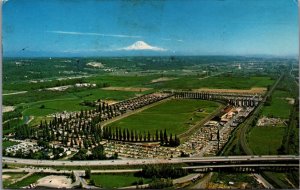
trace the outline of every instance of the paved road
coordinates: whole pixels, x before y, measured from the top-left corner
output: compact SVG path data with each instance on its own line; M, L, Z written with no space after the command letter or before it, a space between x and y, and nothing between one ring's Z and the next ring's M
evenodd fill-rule
M285 164L278 164L258 163L260 164L254 163L256 164L231 164L213 165L195 166L191 166L181 167L184 169L195 169L197 171L198 168L200 173L200 169L211 168L226 168L243 167L252 167L250 168L257 167L285 167L289 166L294 167L298 167L299 165L298 163L294 164L289 164L291 163Z
M2 169L2 172L5 173L40 173L59 174L71 174L72 171L77 172L78 175L83 176L85 175L85 170L57 170L49 168L33 168L35 167L30 168L24 167L26 168L7 169ZM119 169L115 170L113 169L110 169L106 170L91 170L91 173L95 174L98 173L135 173L143 170L141 169Z
M203 178L199 180L199 182L195 184L195 185L190 188L193 189L205 189L207 188L213 174L213 172L211 172L209 173L203 177Z
M5 96L11 95L20 94L27 93L27 91L18 91L20 92L16 92L3 94L1 95Z
M299 156L291 155L268 155L264 156L230 156L208 157L197 157L183 158L161 159L135 159L113 160L91 160L81 161L59 160L42 160L24 159L8 157L3 157L2 159L3 163L12 164L23 164L28 166L32 165L39 166L119 166L134 165L157 164L167 164L190 163L203 163L220 162L237 161L241 162L246 161L246 162L253 161L281 161L279 160L292 161L299 160Z
M273 185L272 185L259 174L254 174L255 178L256 176L257 181L258 181L262 184L263 184L264 187L270 189L274 189Z
M197 179L202 176L200 175L202 174L196 173L192 173L194 174L189 174L189 175L179 178L173 180L173 184L177 184L186 183L193 180Z

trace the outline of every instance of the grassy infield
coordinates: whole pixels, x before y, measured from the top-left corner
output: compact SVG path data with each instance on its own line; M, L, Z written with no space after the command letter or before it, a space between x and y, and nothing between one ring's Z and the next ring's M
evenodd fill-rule
M157 131L166 129L170 133L179 135L188 129L192 125L201 120L218 108L219 104L215 102L208 101L202 100L171 100L169 101L150 108L139 113L132 115L121 120L113 123L108 126L115 127L126 128L143 132L148 132L155 134L156 129ZM199 108L203 109L203 112L196 112Z

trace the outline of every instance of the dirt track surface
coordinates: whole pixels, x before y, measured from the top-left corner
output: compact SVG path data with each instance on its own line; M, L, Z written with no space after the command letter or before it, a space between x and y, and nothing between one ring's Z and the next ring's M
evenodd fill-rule
M106 87L101 89L105 90L109 90L120 91L124 91L137 92L141 92L149 90L151 90L151 88L147 88L131 87Z
M231 93L248 94L264 94L267 90L267 88L260 88L256 87L258 88L252 88L248 90L234 89L211 89L207 88L193 89L194 92L203 92L220 93Z

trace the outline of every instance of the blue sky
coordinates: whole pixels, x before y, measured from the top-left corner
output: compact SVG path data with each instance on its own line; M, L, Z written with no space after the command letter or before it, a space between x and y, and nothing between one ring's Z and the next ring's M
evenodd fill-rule
M96 56L119 55L253 55L261 54L274 55L298 55L298 7L296 0L187 0L163 0L159 1L133 0L122 1L112 0L9 0L3 6L3 42L4 56ZM137 41L146 42L142 45L138 45Z

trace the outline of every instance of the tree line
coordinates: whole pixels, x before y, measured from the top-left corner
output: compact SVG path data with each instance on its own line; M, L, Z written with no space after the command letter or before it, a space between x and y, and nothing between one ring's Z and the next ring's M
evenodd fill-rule
M180 145L180 140L175 133L174 138L171 132L169 136L168 137L166 129L165 128L164 133L161 129L160 131L156 130L155 135L151 134L148 130L147 134L144 130L144 132L139 132L136 130L129 130L128 128L124 128L122 129L117 127L115 128L109 127L105 127L103 130L103 137L104 139L121 141L130 142L160 142L161 144L162 145L175 147Z
M145 178L154 178L152 177L161 178L170 178L174 179L175 178L179 178L187 175L188 173L189 172L185 169L180 168L182 167L174 167L173 165L167 164L162 164L158 165L145 165L142 167L142 171L139 173L137 173L137 175Z

